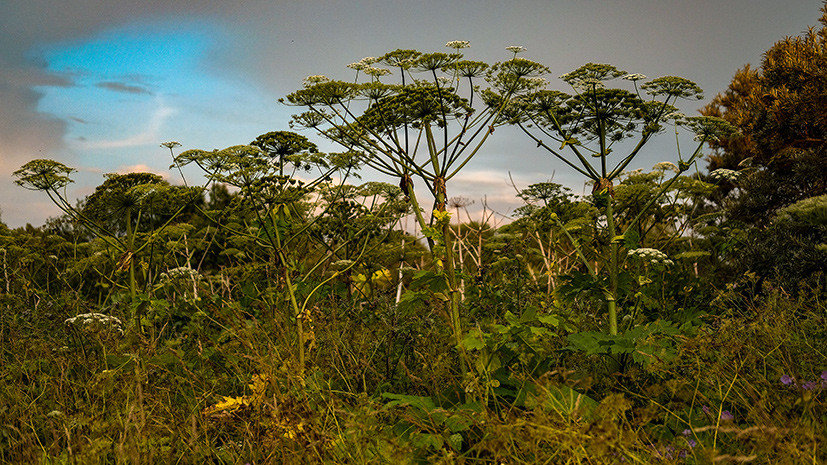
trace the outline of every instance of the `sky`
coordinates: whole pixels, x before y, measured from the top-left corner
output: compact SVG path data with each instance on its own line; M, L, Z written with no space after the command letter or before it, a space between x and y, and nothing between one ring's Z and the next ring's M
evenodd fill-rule
M705 90L705 100L686 102L679 107L690 116L728 85L735 71L747 64L758 66L763 52L783 37L799 35L819 23L821 0L624 0L452 0L356 0L352 1L210 0L0 0L0 220L9 226L40 225L60 212L42 192L27 191L13 183L12 173L31 159L50 158L76 169L66 194L71 200L85 197L104 181L103 174L145 171L160 174L172 183L182 183L179 173L169 169L171 154L159 144L174 140L183 144L178 150L219 148L246 143L269 131L288 130L289 117L299 109L278 103L278 99L301 87L305 76L323 74L334 79L350 80L353 75L347 64L400 48L444 52L446 41L468 40L465 58L493 63L512 57L506 46L519 45L528 49L522 56L549 66L550 88L569 91L559 76L589 62L611 64L629 72L654 77L673 75L688 78ZM514 130L498 130L463 171L448 184L449 196L461 196L475 202L472 213L485 202L504 217L519 205L514 190L551 179L582 193L582 178ZM640 154L631 168L649 169L657 162L678 160L674 137L663 136ZM325 150L339 150L311 132L302 133ZM184 171L190 183L198 180L197 171ZM366 171L362 180L381 179Z

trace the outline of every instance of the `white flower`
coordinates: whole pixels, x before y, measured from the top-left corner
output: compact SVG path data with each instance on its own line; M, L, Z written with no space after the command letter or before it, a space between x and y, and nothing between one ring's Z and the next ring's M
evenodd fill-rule
M364 69L364 72L369 75L375 77L379 77L384 75L391 74L391 71L387 69L382 68L378 68L370 66Z
M356 62L348 64L347 67L353 69L357 71L361 71L368 67L369 66L368 64L361 61L357 62Z
M644 80L648 77L644 75L638 73L634 73L632 74L628 74L622 77L622 79L629 80L633 81Z
M677 120L684 120L687 116L683 113L678 111L674 111L664 116L664 120L668 120L672 119Z
M185 266L169 269L168 272L161 274L161 279L168 282L178 280L201 280L201 275L195 270Z
M89 332L96 332L107 327L112 330L116 331L121 334L123 334L122 324L121 320L116 317L110 316L100 313L85 313L66 319L65 324L79 327L79 329Z
M354 261L350 260L339 260L332 263L332 266L337 269L340 270L350 267L353 265Z
M323 75L312 75L305 78L303 82L305 87L310 87L310 86L330 81L330 79Z
M628 250L628 256L637 257L646 262L653 264L660 264L668 266L673 264L673 261L669 259L666 254L657 249L651 248L640 248L636 249Z
M510 51L516 54L523 52L527 50L525 47L521 46L509 46L505 48L507 49L506 50Z
M571 86L576 89L589 91L595 88L603 88L604 86L603 82L598 79L594 78L584 78L571 83ZM567 75L561 77L565 80Z
M379 58L375 57L364 57L359 61L367 65L371 65L379 61Z
M545 88L548 84L548 80L542 77L528 77L524 78L525 82L532 88L536 89L540 89Z
M724 168L720 168L715 170L710 173L710 177L716 180L722 180L726 181L733 182L737 181L740 176L740 172Z
M437 79L438 83L442 86L447 86L451 84L452 82L453 81L449 78L442 76L438 76Z
M449 48L459 49L466 48L470 47L470 43L471 42L467 41L455 40L457 41L451 41L447 42L445 46Z
M665 161L657 163L653 166L653 170L657 171L661 171L661 172L669 170L670 171L679 172L678 166L671 162Z

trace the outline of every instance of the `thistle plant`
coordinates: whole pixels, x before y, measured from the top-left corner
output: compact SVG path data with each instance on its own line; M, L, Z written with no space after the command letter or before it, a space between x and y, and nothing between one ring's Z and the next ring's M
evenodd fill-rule
M632 248L636 246L634 238L625 236L659 197L666 193L681 174L687 171L698 158L705 143L732 132L732 128L723 119L712 117L682 117L674 106L679 99L701 99L702 91L696 84L685 78L669 76L649 80L642 74L629 74L610 65L590 63L560 77L574 90L573 94L542 89L523 92L510 100L508 118L539 146L593 183L593 199L604 215L609 244L609 251L603 258L609 281L602 286L608 315L608 333L617 335L618 280L624 237ZM622 232L616 220L613 184L652 138L663 131L667 123L696 132L697 148L685 159L678 148L678 162L675 176L662 184L661 190ZM607 87L607 83L619 78L631 82L632 90ZM585 258L584 265L596 281L599 274ZM500 95L489 95L489 100L499 103ZM629 151L619 155L613 152L631 146Z
M436 272L445 278L448 289L450 314L457 345L462 341L459 310L460 286L456 273L449 219L446 215L447 185L479 151L498 125L507 122L502 117L512 98L520 93L537 89L539 83L531 79L549 70L533 61L516 57L493 65L478 61L466 60L459 51L470 46L466 41L451 41L446 44L452 53L424 53L414 50L395 50L377 58L367 58L347 66L356 71L356 82L331 80L309 82L280 101L308 109L294 116L291 124L295 127L311 128L349 150L357 150L366 154L365 164L386 175L399 179L403 194L409 199L421 231L431 231L429 241ZM426 220L414 187L414 178L422 183L433 201L432 216ZM487 92L501 97L497 102L481 98L482 85ZM391 74L398 79L393 85L383 81ZM358 82L362 75L368 76L367 82Z

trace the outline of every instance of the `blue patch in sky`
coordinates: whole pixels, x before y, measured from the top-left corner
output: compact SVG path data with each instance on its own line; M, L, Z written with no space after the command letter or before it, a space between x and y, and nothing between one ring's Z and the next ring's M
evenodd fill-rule
M212 149L249 142L259 134L285 126L289 115L282 115L283 109L276 105L274 97L262 93L261 89L232 73L224 73L214 55L224 40L232 40L232 31L204 23L192 22L174 25L155 23L126 26L101 32L78 41L53 44L42 48L40 54L50 71L65 78L71 85L37 87L42 94L38 107L39 111L65 121L65 153L58 158L75 159L79 169L96 172L114 172L126 166L145 165L154 170L167 170L170 162L168 150L158 148L160 143L176 139L184 145L183 149L196 148Z
M157 146L179 130L172 126L174 118L183 119L180 109L185 111L201 100L220 99L213 96L231 94L236 83L226 82L202 65L220 34L213 28L201 23L187 25L149 24L135 25L101 32L85 40L50 45L41 54L49 71L65 77L72 85L41 87L36 89L43 94L39 102L39 111L66 121L65 141L69 150L80 156L82 162L109 171L147 158L137 156L136 150L145 151ZM189 114L189 118L197 120L200 116Z
M214 36L206 33L209 29L202 24L172 27L164 24L125 27L103 32L83 42L58 45L46 50L43 55L50 70L59 73L67 73L74 76L78 83L88 82L95 79L115 79L127 77L146 77L157 79L172 76L184 69L195 68L211 46Z

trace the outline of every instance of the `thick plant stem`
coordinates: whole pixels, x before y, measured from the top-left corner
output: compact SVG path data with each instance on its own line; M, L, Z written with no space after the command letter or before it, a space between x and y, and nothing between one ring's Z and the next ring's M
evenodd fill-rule
M283 261L282 266L282 274L287 288L290 301L296 323L298 342L298 356L300 369L303 373L305 366L305 355L303 323L303 316L298 306L289 272L287 265ZM284 260L284 255L279 251L279 259Z
M445 244L445 267L448 280L451 318L454 329L454 334L459 347L462 342L462 331L459 306L460 296L459 286L455 268L455 263L452 248L450 222L445 222L442 228Z
M277 214L278 219L274 225L274 236L277 254L281 267L283 277L296 323L298 343L298 352L299 366L302 373L305 367L305 346L304 348L305 337L303 327L303 316L297 302L286 255L283 251L281 236L277 225L286 221L283 214L283 210L279 208Z
M460 315L460 298L459 281L457 277L453 249L452 236L452 232L450 228L450 216L441 222L441 231L444 247L444 254L443 259L449 290L448 303L454 335L459 353L461 373L464 377L468 369L467 356L463 344L463 334ZM437 189L436 206L438 211L445 212L446 201L447 197L443 183Z
M616 228L613 216L613 200L609 194L606 210L610 241L609 280L609 289L606 297L609 323L609 334L615 336L618 332L616 303L618 290L618 259L619 245L616 239Z
M131 208L127 208L126 213L126 222L127 246L127 260L129 260L129 284L128 282L131 302L135 303L136 297L135 262L134 258L134 233L132 227L132 221Z

